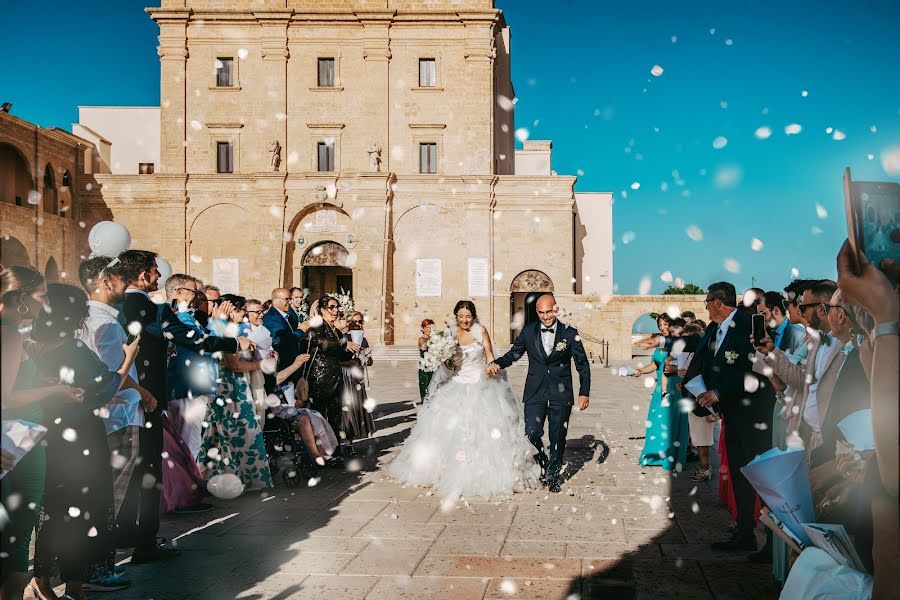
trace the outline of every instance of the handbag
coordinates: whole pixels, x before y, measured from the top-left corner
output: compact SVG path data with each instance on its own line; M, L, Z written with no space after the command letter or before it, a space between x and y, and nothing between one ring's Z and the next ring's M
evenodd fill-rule
M309 366L306 371L295 383L295 407L301 408L306 406L309 402L309 386L308 377L315 359L318 351L318 346L309 361ZM312 339L309 340L307 354L311 348Z

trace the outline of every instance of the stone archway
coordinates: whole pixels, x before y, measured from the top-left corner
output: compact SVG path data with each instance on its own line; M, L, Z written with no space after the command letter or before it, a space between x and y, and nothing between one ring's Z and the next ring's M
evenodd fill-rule
M55 258L52 257L48 259L45 269L44 268L44 274L45 280L49 283L59 282L60 278L60 274L57 262L56 262Z
M0 263L4 268L14 266L19 266L26 267L31 266L31 261L27 249L17 238L7 235L0 237Z
M304 253L301 264L302 287L306 290L313 302L324 294L335 292L346 292L352 296L353 290L353 274L350 253L343 245L333 241L324 241L314 245Z
M33 189L34 183L29 165L23 154L13 145L5 143L0 143L0 201L19 206L27 206L29 193Z
M43 176L43 183L42 192L43 204L42 208L44 212L56 215L59 210L58 190L56 189L54 169L51 164L48 163L45 168Z
M552 281L543 271L533 270L527 270L518 274L511 283L510 288L510 343L513 343L521 332L525 325L538 320L535 304L538 297L546 293L554 293L554 286Z

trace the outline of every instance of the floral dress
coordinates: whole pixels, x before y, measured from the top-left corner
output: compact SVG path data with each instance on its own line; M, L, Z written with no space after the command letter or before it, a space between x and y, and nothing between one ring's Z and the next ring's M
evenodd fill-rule
M232 473L238 476L246 489L260 489L272 487L273 483L261 428L257 418L251 390L244 373L237 373L223 367L220 371L221 376L215 400L208 405L206 419L208 426L205 430L197 460L206 470L206 476L228 473Z

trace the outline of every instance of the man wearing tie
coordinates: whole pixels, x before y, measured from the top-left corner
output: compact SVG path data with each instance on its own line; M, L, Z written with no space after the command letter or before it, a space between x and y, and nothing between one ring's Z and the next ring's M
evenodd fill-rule
M525 327L508 353L492 362L486 369L489 376L509 367L527 352L529 360L528 370L523 397L526 435L537 450L535 459L542 469L541 481L554 493L561 491L561 471L566 443L566 432L574 400L571 364L574 358L579 377L579 410L588 408L591 376L589 363L577 330L557 320L558 308L552 294L545 294L538 299L536 305L539 321ZM549 457L544 454L542 439L545 424L548 419Z
M737 309L736 291L732 283L720 282L709 286L705 302L711 323L703 337L665 338L665 347L671 348L675 339L685 344L685 350L695 352L684 378L684 389L696 398L698 405L724 415L728 435L726 447L729 469L738 511L737 528L729 540L711 544L714 550L757 550L753 531L755 526L755 491L739 469L772 446L771 433L765 425L771 420L775 396L774 388L765 376L753 372L753 364L751 360L755 353L751 340L751 318Z

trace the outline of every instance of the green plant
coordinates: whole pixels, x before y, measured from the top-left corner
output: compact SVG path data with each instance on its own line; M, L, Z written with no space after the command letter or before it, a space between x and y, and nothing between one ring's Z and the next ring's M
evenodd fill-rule
M674 286L669 286L663 293L663 295L705 295L707 290L693 283L687 283L681 288Z

